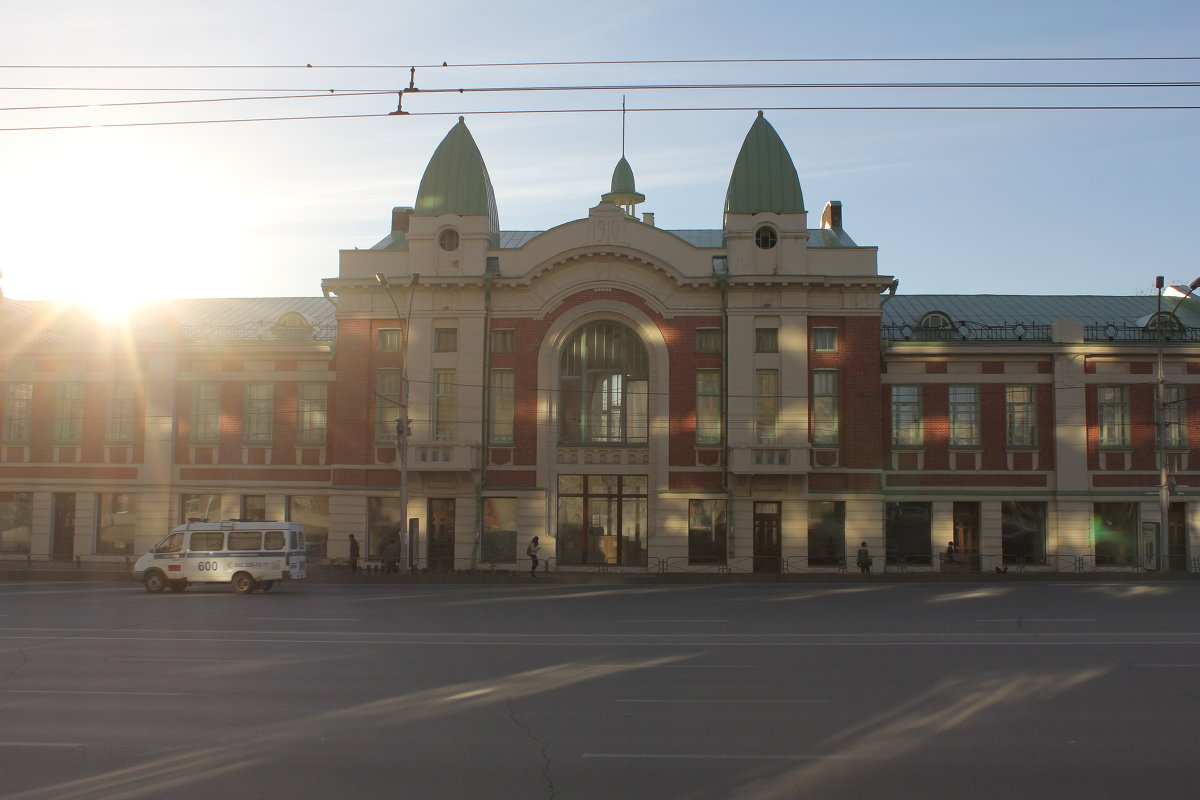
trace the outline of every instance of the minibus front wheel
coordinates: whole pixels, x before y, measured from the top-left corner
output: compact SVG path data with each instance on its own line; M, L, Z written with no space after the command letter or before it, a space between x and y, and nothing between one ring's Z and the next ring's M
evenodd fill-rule
M243 594L252 593L257 587L257 583L253 577L248 573L244 572L239 572L232 577L231 584L233 589L236 593Z
M167 580L164 574L158 570L150 570L145 575L143 579L143 585L148 592L155 593L159 593L163 592L167 585Z

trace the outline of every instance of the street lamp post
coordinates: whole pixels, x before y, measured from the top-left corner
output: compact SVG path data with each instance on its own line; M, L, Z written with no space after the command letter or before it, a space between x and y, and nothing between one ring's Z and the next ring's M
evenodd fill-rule
M376 273L375 278L383 288L397 315L404 323L403 337L401 343L401 398L400 411L396 421L397 449L400 473L400 495L402 522L402 535L408 538L409 561L410 571L415 571L416 562L412 550L414 545L409 528L408 511L409 499L408 456L411 421L409 417L409 384L407 370L407 355L411 324L412 304L420 275L413 272L409 291L407 314L402 314L392 294L389 278L381 273Z

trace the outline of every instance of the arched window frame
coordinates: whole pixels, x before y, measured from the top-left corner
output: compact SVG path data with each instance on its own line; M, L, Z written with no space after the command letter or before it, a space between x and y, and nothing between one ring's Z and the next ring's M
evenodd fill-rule
M589 445L620 444L645 444L648 439L648 421L649 357L645 344L633 329L618 321L602 319L588 322L580 326L567 338L559 352L558 441L562 444Z

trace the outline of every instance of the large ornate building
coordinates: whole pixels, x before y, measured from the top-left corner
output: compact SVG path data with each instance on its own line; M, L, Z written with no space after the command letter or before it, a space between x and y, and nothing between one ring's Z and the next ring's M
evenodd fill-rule
M865 541L877 569L1194 569L1200 502L1192 502L1192 446L1200 443L1200 419L1188 412L1200 380L1195 303L1183 289L1147 297L907 296L877 270L877 249L851 240L836 200L811 222L789 151L761 112L751 126L731 173L720 230L664 230L635 208L644 200L623 157L596 206L548 231L503 231L485 161L461 118L433 153L413 206L392 209L391 230L375 247L342 251L339 276L323 281L323 297L170 301L144 309L126 329L102 329L53 304L5 301L0 434L0 557L110 559L139 554L184 519L289 519L305 522L318 556L345 557L351 532L365 537L369 556L412 521L404 561L419 569L513 568L534 535L557 569L796 572L841 569Z

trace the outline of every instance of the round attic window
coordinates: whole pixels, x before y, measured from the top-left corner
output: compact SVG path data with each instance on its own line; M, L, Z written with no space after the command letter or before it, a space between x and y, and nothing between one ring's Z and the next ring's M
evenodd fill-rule
M453 229L446 229L440 235L438 240L440 248L446 251L454 251L458 249L460 240L458 232Z
M777 244L778 238L776 231L772 228L767 226L762 226L755 231L755 242L758 248L766 250L774 248Z

